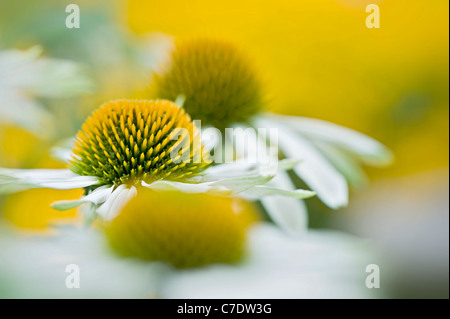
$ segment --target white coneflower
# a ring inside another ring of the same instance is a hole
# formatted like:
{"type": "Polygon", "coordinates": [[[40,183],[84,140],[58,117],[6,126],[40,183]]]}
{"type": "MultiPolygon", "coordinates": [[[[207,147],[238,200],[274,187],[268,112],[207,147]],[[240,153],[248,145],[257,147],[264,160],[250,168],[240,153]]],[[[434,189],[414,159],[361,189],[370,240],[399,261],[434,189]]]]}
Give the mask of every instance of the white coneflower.
{"type": "MultiPolygon", "coordinates": [[[[56,202],[52,207],[62,210],[73,208],[85,203],[89,204],[86,211],[87,216],[101,215],[106,221],[114,218],[123,206],[136,194],[138,185],[156,190],[178,190],[190,193],[213,193],[223,195],[236,195],[254,198],[279,194],[299,198],[307,198],[313,196],[314,192],[303,190],[288,190],[264,186],[276,173],[262,174],[256,165],[226,165],[226,171],[228,176],[224,177],[220,165],[207,170],[211,162],[209,154],[200,140],[199,131],[183,108],[169,101],[161,100],[152,101],[142,100],[118,100],[106,103],[92,114],[83,125],[76,138],[69,164],[70,169],[32,169],[28,170],[0,168],[0,193],[5,193],[40,187],[62,189],[85,188],[86,194],[80,200],[56,202]]],[[[297,162],[285,161],[278,168],[285,169],[293,167],[297,162]]]]}

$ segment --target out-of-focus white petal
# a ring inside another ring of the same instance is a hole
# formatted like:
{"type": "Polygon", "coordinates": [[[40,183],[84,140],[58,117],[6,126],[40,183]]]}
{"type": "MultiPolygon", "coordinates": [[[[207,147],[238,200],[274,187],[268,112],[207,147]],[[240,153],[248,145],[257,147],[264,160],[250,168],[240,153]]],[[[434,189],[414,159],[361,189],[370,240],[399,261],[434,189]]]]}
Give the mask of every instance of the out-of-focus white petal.
{"type": "Polygon", "coordinates": [[[7,91],[0,87],[0,123],[14,124],[36,133],[47,136],[51,134],[51,126],[52,116],[41,104],[36,101],[31,99],[21,92],[15,91],[7,91]]]}
{"type": "Polygon", "coordinates": [[[361,167],[354,157],[347,153],[343,150],[329,144],[317,141],[315,145],[321,152],[333,165],[347,180],[351,186],[357,189],[361,189],[368,185],[368,179],[366,175],[361,167]]]}
{"type": "Polygon", "coordinates": [[[284,155],[288,157],[301,160],[301,164],[294,168],[295,173],[310,187],[325,204],[331,208],[336,209],[347,205],[348,201],[348,186],[345,179],[312,144],[300,136],[290,131],[278,122],[262,118],[254,118],[256,127],[274,127],[278,128],[279,146],[284,155]]]}
{"type": "Polygon", "coordinates": [[[42,51],[40,47],[33,47],[27,50],[10,50],[0,51],[0,121],[15,124],[37,133],[50,135],[48,131],[50,126],[49,121],[53,119],[51,113],[46,111],[34,98],[39,97],[70,97],[91,91],[92,85],[91,81],[84,75],[80,64],[70,61],[39,57],[42,51]]]}
{"type": "Polygon", "coordinates": [[[321,140],[330,143],[347,150],[358,156],[365,163],[371,165],[386,165],[391,163],[393,159],[392,152],[382,144],[374,139],[356,131],[328,122],[316,119],[307,118],[303,117],[289,116],[268,113],[266,118],[272,118],[286,125],[300,133],[311,138],[321,140]]]}
{"type": "Polygon", "coordinates": [[[81,176],[74,173],[68,169],[16,169],[0,168],[0,193],[9,193],[21,190],[36,188],[70,189],[87,187],[98,183],[97,178],[92,176],[81,176]]]}
{"type": "Polygon", "coordinates": [[[17,50],[13,49],[0,52],[0,86],[8,91],[19,91],[24,90],[29,94],[45,97],[68,97],[88,92],[92,89],[92,83],[86,76],[82,74],[82,69],[80,64],[72,61],[42,57],[38,58],[42,50],[38,47],[34,47],[27,50],[17,50]]]}
{"type": "MultiPolygon", "coordinates": [[[[291,198],[284,196],[276,195],[265,197],[260,199],[263,206],[272,220],[284,230],[293,235],[300,235],[306,233],[308,226],[308,216],[306,207],[302,200],[295,198],[291,198]]],[[[295,187],[286,172],[280,172],[268,183],[271,185],[288,190],[295,191],[295,187]]]]}
{"type": "Polygon", "coordinates": [[[0,51],[0,81],[7,81],[7,77],[11,75],[11,72],[18,69],[31,62],[38,58],[42,53],[42,48],[38,46],[34,46],[26,50],[21,50],[13,49],[0,51]]]}
{"type": "Polygon", "coordinates": [[[52,203],[52,207],[57,210],[66,210],[74,208],[79,206],[85,203],[91,203],[95,205],[98,205],[105,202],[111,194],[115,186],[107,187],[109,186],[103,186],[98,188],[93,191],[80,199],[76,200],[67,200],[59,201],[52,203]]]}
{"type": "Polygon", "coordinates": [[[357,238],[337,232],[311,230],[299,239],[288,236],[275,227],[263,225],[252,228],[249,234],[249,255],[245,263],[238,265],[213,265],[199,269],[180,271],[167,278],[167,283],[163,286],[162,297],[169,298],[207,298],[240,299],[255,298],[259,299],[284,298],[375,298],[380,297],[379,289],[367,289],[365,285],[365,270],[367,265],[374,262],[374,254],[371,250],[371,246],[357,238]]]}
{"type": "Polygon", "coordinates": [[[74,145],[75,139],[74,137],[70,137],[72,138],[67,138],[63,140],[59,141],[59,143],[51,149],[51,156],[57,160],[62,161],[60,162],[68,163],[74,156],[72,150],[74,145]]]}
{"type": "Polygon", "coordinates": [[[136,259],[118,258],[109,252],[105,244],[103,234],[96,229],[91,227],[76,228],[71,226],[58,229],[58,236],[34,236],[29,234],[25,236],[19,234],[6,227],[0,227],[0,298],[105,298],[152,298],[157,297],[162,271],[161,264],[144,262],[136,259]],[[80,282],[79,288],[69,289],[66,283],[70,275],[75,275],[74,269],[67,266],[74,265],[79,266],[80,282]]]}

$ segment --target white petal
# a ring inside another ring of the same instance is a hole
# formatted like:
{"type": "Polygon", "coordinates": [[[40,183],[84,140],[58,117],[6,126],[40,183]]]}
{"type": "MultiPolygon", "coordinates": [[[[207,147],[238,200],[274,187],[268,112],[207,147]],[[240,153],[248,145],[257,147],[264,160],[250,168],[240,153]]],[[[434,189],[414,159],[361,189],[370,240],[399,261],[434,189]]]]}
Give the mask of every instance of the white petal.
{"type": "Polygon", "coordinates": [[[233,130],[226,131],[228,139],[229,140],[233,141],[236,153],[236,154],[240,160],[249,163],[256,163],[261,170],[269,174],[273,174],[277,171],[278,157],[278,148],[276,144],[277,138],[277,131],[272,129],[272,130],[265,128],[254,128],[244,124],[238,123],[233,125],[233,130]]]}
{"type": "Polygon", "coordinates": [[[275,175],[276,171],[283,171],[287,170],[292,169],[300,163],[300,161],[295,159],[284,159],[279,161],[271,167],[269,166],[259,166],[256,164],[237,161],[237,162],[216,165],[209,168],[202,174],[198,176],[192,178],[193,181],[200,182],[206,182],[215,181],[227,178],[231,178],[246,177],[258,175],[266,176],[275,175]]]}
{"type": "Polygon", "coordinates": [[[73,146],[74,146],[75,138],[71,138],[65,139],[59,142],[57,146],[56,146],[51,149],[51,153],[52,157],[62,162],[66,163],[70,162],[68,161],[74,157],[74,156],[72,152],[73,146]]]}
{"type": "Polygon", "coordinates": [[[291,238],[274,227],[265,225],[251,228],[249,234],[249,255],[246,261],[238,266],[232,265],[212,265],[199,269],[181,270],[168,277],[166,283],[162,288],[162,297],[169,298],[219,298],[224,299],[237,298],[241,299],[256,298],[268,299],[279,298],[363,298],[379,296],[377,289],[367,289],[364,283],[366,274],[363,270],[376,256],[370,246],[361,244],[360,239],[336,232],[316,231],[311,230],[299,239],[291,238]]]}
{"type": "Polygon", "coordinates": [[[211,186],[219,186],[227,188],[233,190],[234,193],[238,193],[243,192],[255,186],[265,184],[273,178],[273,176],[263,176],[257,175],[255,176],[242,177],[232,178],[227,178],[211,183],[211,186]]]}
{"type": "Polygon", "coordinates": [[[392,152],[379,142],[374,139],[356,131],[328,122],[316,119],[291,116],[286,116],[275,114],[268,114],[267,117],[275,119],[287,125],[298,132],[312,138],[322,140],[336,145],[347,150],[360,157],[366,164],[375,165],[386,165],[391,163],[393,158],[392,152]]]}
{"type": "Polygon", "coordinates": [[[248,196],[255,199],[259,199],[264,197],[275,196],[280,196],[291,197],[301,199],[305,199],[310,198],[316,195],[316,193],[312,191],[308,190],[291,188],[291,189],[280,188],[261,185],[263,186],[257,185],[243,192],[243,195],[248,196]]]}
{"type": "Polygon", "coordinates": [[[348,201],[348,186],[345,179],[323,156],[313,145],[299,135],[294,134],[283,127],[277,122],[266,119],[259,118],[255,119],[257,127],[278,127],[279,145],[281,150],[286,157],[302,160],[301,164],[294,168],[295,173],[308,185],[327,206],[336,209],[347,205],[348,201]]]}
{"type": "Polygon", "coordinates": [[[108,221],[113,219],[119,214],[121,210],[137,193],[136,187],[127,188],[124,184],[118,186],[107,199],[96,211],[99,215],[103,217],[103,219],[108,221]]]}
{"type": "Polygon", "coordinates": [[[34,46],[26,50],[21,50],[13,49],[0,51],[0,79],[6,79],[11,76],[11,72],[33,61],[40,56],[42,52],[42,48],[38,46],[34,46]]]}
{"type": "Polygon", "coordinates": [[[105,202],[111,194],[115,186],[107,187],[109,186],[103,186],[96,189],[89,194],[85,196],[78,200],[71,200],[59,201],[52,203],[52,207],[57,210],[66,210],[77,207],[85,203],[91,203],[95,205],[98,205],[105,202]]]}
{"type": "MultiPolygon", "coordinates": [[[[294,198],[290,198],[278,195],[276,196],[265,197],[260,199],[263,206],[272,220],[283,229],[289,233],[295,235],[300,235],[306,232],[308,227],[308,218],[306,206],[302,200],[294,198]]],[[[272,185],[281,188],[294,190],[295,188],[287,173],[281,172],[269,183],[272,185]]]]}
{"type": "Polygon", "coordinates": [[[343,150],[337,148],[332,145],[321,142],[316,142],[315,145],[321,152],[333,165],[341,174],[345,176],[350,185],[355,188],[360,189],[364,188],[368,183],[368,179],[366,175],[355,158],[350,155],[343,150]]]}
{"type": "Polygon", "coordinates": [[[198,178],[194,177],[193,179],[205,182],[212,181],[229,177],[240,177],[245,176],[254,175],[257,170],[257,164],[238,162],[233,163],[229,163],[216,165],[209,168],[201,175],[198,176],[198,178]]]}
{"type": "Polygon", "coordinates": [[[262,185],[268,182],[274,176],[264,176],[256,175],[254,176],[250,176],[230,178],[226,178],[214,181],[202,183],[188,183],[169,181],[158,181],[148,184],[142,181],[142,185],[151,189],[158,190],[177,190],[188,193],[211,193],[221,195],[235,195],[252,188],[258,185],[262,185]]]}
{"type": "Polygon", "coordinates": [[[6,91],[0,87],[0,123],[11,123],[41,135],[47,136],[51,135],[51,125],[53,118],[52,114],[45,110],[43,106],[38,102],[29,98],[23,93],[16,90],[12,90],[6,91]],[[14,108],[10,106],[14,104],[14,108]]]}
{"type": "Polygon", "coordinates": [[[67,169],[14,169],[0,168],[0,193],[8,193],[15,191],[41,187],[42,188],[67,189],[83,188],[98,183],[97,178],[92,176],[80,176],[67,169]]]}
{"type": "Polygon", "coordinates": [[[204,183],[188,183],[169,181],[164,181],[160,180],[162,181],[158,181],[148,184],[143,181],[141,185],[154,190],[161,191],[174,191],[174,190],[183,192],[188,193],[208,193],[220,195],[231,195],[232,191],[228,188],[217,186],[211,186],[212,182],[204,183]]]}
{"type": "Polygon", "coordinates": [[[129,258],[119,258],[106,249],[103,234],[93,227],[76,227],[72,225],[58,228],[58,236],[37,236],[29,233],[25,236],[4,225],[0,225],[0,249],[1,253],[0,264],[0,299],[18,298],[33,299],[62,298],[66,299],[89,298],[146,298],[157,295],[157,289],[161,275],[161,270],[154,268],[160,265],[129,258]],[[67,266],[73,264],[79,266],[80,272],[80,289],[68,289],[65,283],[70,273],[66,273],[67,266]]]}

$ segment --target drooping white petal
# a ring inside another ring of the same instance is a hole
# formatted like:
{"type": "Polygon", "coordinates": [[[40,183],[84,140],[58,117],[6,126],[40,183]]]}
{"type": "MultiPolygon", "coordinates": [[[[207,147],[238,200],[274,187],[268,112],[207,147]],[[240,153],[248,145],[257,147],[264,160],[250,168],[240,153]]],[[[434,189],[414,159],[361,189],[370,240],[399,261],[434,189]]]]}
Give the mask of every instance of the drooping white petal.
{"type": "Polygon", "coordinates": [[[187,193],[209,193],[221,195],[231,195],[232,191],[224,187],[215,186],[211,186],[212,182],[202,183],[188,183],[160,180],[162,181],[157,181],[149,184],[142,181],[142,186],[155,190],[160,191],[179,191],[187,193]]]}
{"type": "Polygon", "coordinates": [[[289,126],[292,129],[311,138],[320,140],[331,143],[347,150],[358,156],[365,163],[371,165],[386,165],[391,163],[393,158],[392,152],[382,144],[374,139],[356,131],[328,122],[316,119],[301,117],[289,116],[274,114],[269,114],[265,117],[274,119],[289,126]]]}
{"type": "Polygon", "coordinates": [[[136,188],[133,185],[130,189],[123,185],[118,186],[107,199],[96,211],[99,215],[103,217],[104,220],[111,220],[115,218],[120,212],[123,207],[135,196],[136,196],[137,192],[136,188]]]}
{"type": "Polygon", "coordinates": [[[111,220],[115,218],[119,214],[121,209],[127,204],[129,200],[135,196],[137,192],[136,187],[132,186],[131,188],[127,188],[126,186],[122,184],[117,187],[100,207],[98,207],[97,212],[104,220],[111,220]]]}
{"type": "Polygon", "coordinates": [[[98,183],[97,178],[92,176],[81,176],[74,173],[68,169],[16,169],[0,168],[0,193],[10,193],[16,191],[35,188],[73,189],[86,187],[98,183]]]}
{"type": "Polygon", "coordinates": [[[368,178],[359,164],[352,156],[343,150],[329,144],[317,141],[315,145],[321,152],[333,165],[341,174],[345,176],[350,185],[355,188],[360,189],[364,188],[368,183],[368,178]]]}
{"type": "Polygon", "coordinates": [[[262,118],[255,118],[254,120],[257,127],[278,127],[279,146],[284,155],[288,157],[301,160],[301,164],[294,168],[295,173],[308,185],[327,206],[336,209],[347,205],[348,201],[348,186],[345,179],[312,144],[297,134],[288,130],[277,122],[262,118]]]}
{"type": "Polygon", "coordinates": [[[95,205],[98,205],[105,202],[111,194],[115,186],[107,187],[109,186],[103,186],[96,189],[87,195],[77,200],[67,200],[59,201],[52,203],[52,207],[57,210],[66,210],[74,208],[79,206],[85,203],[91,203],[95,205]]]}
{"type": "MultiPolygon", "coordinates": [[[[269,196],[260,199],[263,206],[272,220],[283,229],[289,233],[295,235],[300,235],[306,232],[308,227],[308,218],[306,206],[302,200],[297,198],[291,198],[279,195],[269,196]]],[[[276,175],[274,179],[269,182],[269,184],[275,187],[281,188],[295,192],[302,190],[295,190],[295,186],[290,179],[287,173],[281,172],[276,175]]],[[[307,191],[302,191],[306,193],[307,191]]]]}

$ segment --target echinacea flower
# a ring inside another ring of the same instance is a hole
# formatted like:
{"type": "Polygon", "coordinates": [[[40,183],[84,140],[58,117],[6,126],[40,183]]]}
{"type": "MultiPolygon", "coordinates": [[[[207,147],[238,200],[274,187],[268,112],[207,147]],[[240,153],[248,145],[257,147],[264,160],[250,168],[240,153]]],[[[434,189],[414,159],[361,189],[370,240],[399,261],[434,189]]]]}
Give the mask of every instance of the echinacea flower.
{"type": "Polygon", "coordinates": [[[233,45],[221,40],[211,39],[202,39],[177,45],[171,59],[161,72],[154,75],[154,93],[156,97],[175,101],[179,95],[183,95],[185,99],[183,106],[189,113],[193,119],[200,120],[205,124],[214,126],[223,130],[233,123],[246,120],[261,109],[263,101],[262,87],[258,77],[248,58],[233,45]]]}
{"type": "MultiPolygon", "coordinates": [[[[276,128],[278,132],[278,148],[280,156],[299,160],[302,164],[293,168],[295,173],[307,184],[328,207],[337,209],[347,205],[349,193],[348,185],[361,186],[366,180],[359,163],[370,165],[386,165],[392,160],[392,154],[385,146],[370,137],[341,126],[315,119],[274,114],[263,111],[263,90],[249,59],[242,55],[239,49],[228,43],[214,39],[202,39],[193,41],[177,42],[171,60],[154,76],[153,89],[157,97],[172,99],[183,96],[185,100],[183,106],[196,119],[201,119],[205,125],[212,125],[223,131],[230,127],[241,127],[241,131],[236,130],[233,137],[225,136],[235,140],[234,146],[238,152],[246,142],[245,132],[247,128],[276,128]]],[[[262,203],[272,218],[292,230],[292,221],[306,215],[306,208],[301,200],[272,196],[262,199],[262,203]]],[[[280,188],[294,190],[295,185],[286,172],[281,172],[267,184],[280,188]]],[[[257,142],[259,148],[266,148],[269,143],[269,139],[257,142]]],[[[258,158],[259,153],[255,151],[250,156],[258,158]]]]}
{"type": "MultiPolygon", "coordinates": [[[[72,201],[63,201],[53,204],[54,208],[61,210],[71,209],[82,204],[89,204],[84,211],[87,217],[102,216],[106,221],[114,218],[123,206],[135,195],[139,186],[147,187],[156,190],[178,190],[190,193],[214,193],[222,195],[236,195],[256,198],[271,195],[280,195],[304,198],[313,196],[314,192],[302,190],[286,190],[263,186],[275,176],[261,173],[255,165],[245,166],[227,167],[228,176],[224,177],[223,167],[217,166],[207,170],[211,162],[210,155],[200,140],[199,131],[183,108],[169,101],[161,100],[152,101],[142,100],[119,100],[106,103],[93,113],[86,121],[77,135],[69,165],[70,169],[32,169],[28,170],[0,168],[0,194],[35,188],[47,188],[64,189],[85,188],[86,194],[81,199],[72,201]]],[[[283,169],[290,168],[297,163],[286,161],[279,166],[283,169]]]]}
{"type": "Polygon", "coordinates": [[[0,122],[18,125],[35,132],[44,133],[51,123],[52,115],[36,98],[52,98],[72,97],[91,91],[92,83],[83,75],[80,65],[71,61],[41,57],[42,49],[38,47],[33,47],[27,50],[19,50],[13,49],[0,51],[0,122]]]}

